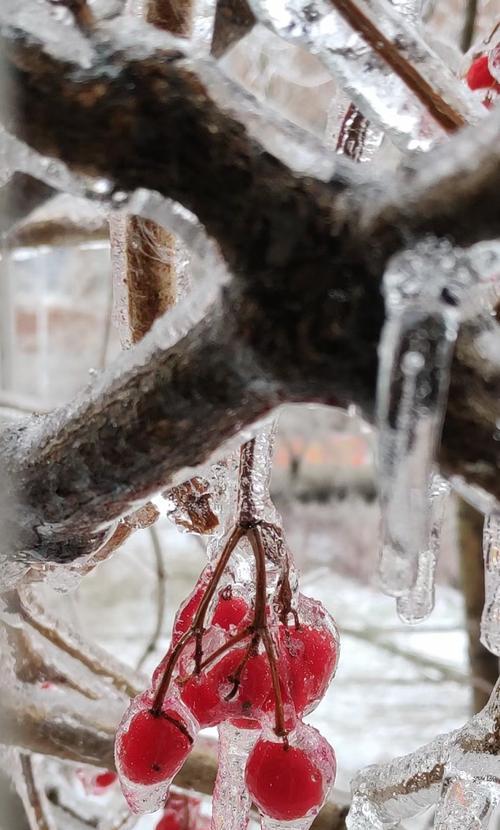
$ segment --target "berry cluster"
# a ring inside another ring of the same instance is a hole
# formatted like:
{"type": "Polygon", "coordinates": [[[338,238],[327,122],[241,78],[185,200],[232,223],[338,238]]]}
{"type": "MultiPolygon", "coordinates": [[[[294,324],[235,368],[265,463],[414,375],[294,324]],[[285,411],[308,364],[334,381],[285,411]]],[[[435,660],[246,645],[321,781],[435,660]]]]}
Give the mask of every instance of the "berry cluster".
{"type": "Polygon", "coordinates": [[[164,803],[172,780],[187,758],[199,729],[228,723],[238,730],[251,730],[256,737],[246,763],[245,784],[249,794],[264,816],[285,821],[313,817],[320,808],[335,777],[335,757],[332,749],[316,730],[302,722],[302,717],[314,709],[322,698],[335,671],[338,659],[338,637],[336,625],[320,603],[293,590],[296,582],[291,557],[283,541],[281,529],[260,519],[251,522],[242,512],[223,543],[215,560],[204,570],[190,596],[181,604],[174,621],[170,648],[153,674],[151,687],[132,702],[120,726],[116,742],[116,763],[124,793],[133,812],[159,809],[164,803]],[[252,561],[251,592],[227,565],[235,550],[239,556],[249,555],[252,561]]]}
{"type": "Polygon", "coordinates": [[[490,109],[494,106],[500,93],[500,43],[493,42],[495,32],[478,49],[474,49],[473,58],[468,68],[465,78],[467,84],[472,91],[478,94],[483,105],[490,109]]]}

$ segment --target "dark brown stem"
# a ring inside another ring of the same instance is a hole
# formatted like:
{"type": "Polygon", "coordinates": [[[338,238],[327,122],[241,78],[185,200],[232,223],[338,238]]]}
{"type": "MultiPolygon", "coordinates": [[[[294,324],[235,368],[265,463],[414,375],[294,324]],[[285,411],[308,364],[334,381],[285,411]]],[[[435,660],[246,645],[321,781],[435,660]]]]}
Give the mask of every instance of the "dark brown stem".
{"type": "Polygon", "coordinates": [[[380,56],[413,93],[426,108],[432,117],[448,132],[453,132],[466,124],[463,117],[446,102],[439,95],[414,66],[410,64],[391,42],[371,21],[357,6],[353,0],[330,0],[332,4],[353,29],[367,42],[376,54],[380,56]]]}
{"type": "Polygon", "coordinates": [[[266,621],[267,578],[266,574],[266,557],[259,526],[248,531],[248,537],[254,553],[256,566],[256,586],[255,619],[254,625],[259,632],[265,648],[270,669],[275,700],[275,731],[277,736],[282,737],[286,740],[287,733],[285,721],[279,674],[274,646],[266,621]]]}
{"type": "MultiPolygon", "coordinates": [[[[100,381],[100,396],[84,395],[77,405],[45,418],[14,425],[0,435],[0,504],[5,504],[9,530],[1,545],[7,557],[66,563],[95,549],[97,530],[130,511],[131,505],[165,487],[182,468],[200,465],[225,441],[287,401],[359,406],[367,420],[373,416],[377,369],[377,348],[384,319],[381,280],[387,259],[413,239],[432,233],[462,247],[497,236],[500,187],[498,120],[494,112],[480,126],[411,161],[386,182],[371,183],[341,167],[329,184],[297,176],[248,138],[241,126],[214,105],[182,58],[173,53],[152,54],[141,60],[121,48],[96,57],[89,69],[74,73],[74,65],[55,58],[36,40],[4,26],[0,38],[14,111],[0,101],[1,115],[8,127],[40,152],[59,157],[75,169],[108,178],[126,192],[144,186],[184,203],[206,226],[236,276],[207,317],[169,350],[163,347],[168,325],[157,322],[158,342],[151,336],[149,359],[132,361],[100,381]]],[[[473,330],[462,327],[452,367],[449,399],[438,462],[445,475],[458,474],[500,496],[500,442],[493,440],[498,413],[500,374],[477,350],[473,330]]]]}
{"type": "MultiPolygon", "coordinates": [[[[246,628],[229,638],[228,640],[212,653],[205,658],[201,664],[200,670],[203,670],[208,667],[231,648],[251,635],[253,630],[253,625],[246,628]]],[[[190,679],[187,676],[178,682],[183,683],[190,679]]]]}
{"type": "Polygon", "coordinates": [[[255,454],[255,439],[252,439],[242,445],[240,453],[239,486],[239,506],[238,510],[239,516],[239,524],[243,527],[251,527],[258,520],[257,513],[257,507],[255,503],[253,491],[253,478],[255,454]]]}
{"type": "Polygon", "coordinates": [[[256,654],[260,640],[260,634],[254,632],[252,638],[245,651],[245,653],[240,663],[233,673],[228,678],[229,681],[233,683],[233,687],[229,692],[224,699],[227,703],[236,696],[238,689],[240,685],[241,675],[251,656],[256,654]]]}
{"type": "Polygon", "coordinates": [[[365,140],[370,123],[353,103],[350,104],[343,117],[336,145],[336,152],[356,162],[360,161],[362,156],[365,140]]]}
{"type": "MultiPolygon", "coordinates": [[[[201,602],[190,627],[180,638],[170,653],[163,675],[154,697],[150,712],[157,717],[161,710],[172,676],[177,660],[187,644],[193,636],[198,637],[199,633],[203,634],[203,626],[207,610],[230,557],[233,551],[244,534],[243,528],[235,527],[231,533],[224,547],[208,584],[201,602]]],[[[198,674],[201,666],[201,659],[196,668],[198,674]]]]}

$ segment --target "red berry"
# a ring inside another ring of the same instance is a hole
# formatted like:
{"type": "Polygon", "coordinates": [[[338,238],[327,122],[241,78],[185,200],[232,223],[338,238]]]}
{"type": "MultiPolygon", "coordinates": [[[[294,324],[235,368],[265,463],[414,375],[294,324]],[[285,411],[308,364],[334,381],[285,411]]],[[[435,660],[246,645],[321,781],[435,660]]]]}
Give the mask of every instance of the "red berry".
{"type": "Polygon", "coordinates": [[[156,826],[156,830],[181,830],[182,826],[178,816],[172,812],[167,812],[160,820],[156,826]]]}
{"type": "Polygon", "coordinates": [[[155,784],[172,778],[180,768],[189,753],[192,743],[188,736],[187,728],[178,713],[167,709],[158,716],[154,716],[148,709],[144,709],[133,716],[125,730],[118,735],[117,756],[121,768],[128,779],[133,782],[148,785],[155,784]]]}
{"type": "Polygon", "coordinates": [[[271,689],[271,676],[267,659],[264,654],[253,655],[249,658],[241,672],[239,685],[235,694],[229,701],[224,700],[232,690],[234,685],[232,678],[238,670],[246,653],[246,648],[238,648],[228,653],[211,669],[197,677],[191,678],[182,689],[181,697],[202,727],[215,725],[228,717],[252,716],[260,714],[271,689]]]}
{"type": "Polygon", "coordinates": [[[222,591],[220,596],[212,618],[212,624],[217,625],[228,632],[232,626],[239,627],[249,618],[249,606],[244,598],[226,593],[226,591],[222,591]]]}
{"type": "Polygon", "coordinates": [[[489,71],[487,55],[483,55],[472,62],[466,76],[466,81],[470,89],[473,90],[489,88],[495,85],[495,80],[489,71]]]}
{"type": "Polygon", "coordinates": [[[198,609],[205,592],[207,584],[211,575],[211,571],[206,570],[201,576],[193,591],[184,601],[179,608],[174,623],[172,634],[172,646],[175,646],[180,638],[189,628],[198,609]]]}
{"type": "Polygon", "coordinates": [[[280,641],[282,652],[286,657],[288,664],[290,693],[298,715],[302,714],[322,698],[328,686],[336,666],[338,653],[337,644],[331,632],[326,628],[316,628],[306,625],[301,625],[300,629],[280,627],[280,641]]]}
{"type": "Polygon", "coordinates": [[[114,784],[117,780],[117,774],[114,772],[109,770],[97,774],[93,777],[92,782],[92,787],[95,793],[96,792],[106,789],[114,784]]]}
{"type": "Polygon", "coordinates": [[[229,721],[233,726],[239,729],[249,729],[253,730],[258,729],[262,726],[258,720],[250,718],[241,717],[239,718],[233,718],[229,721]]]}
{"type": "Polygon", "coordinates": [[[292,746],[285,748],[284,744],[261,739],[255,744],[248,758],[245,777],[248,791],[253,800],[264,814],[274,819],[287,821],[301,818],[318,809],[324,800],[326,788],[322,772],[311,759],[305,750],[292,746]]]}

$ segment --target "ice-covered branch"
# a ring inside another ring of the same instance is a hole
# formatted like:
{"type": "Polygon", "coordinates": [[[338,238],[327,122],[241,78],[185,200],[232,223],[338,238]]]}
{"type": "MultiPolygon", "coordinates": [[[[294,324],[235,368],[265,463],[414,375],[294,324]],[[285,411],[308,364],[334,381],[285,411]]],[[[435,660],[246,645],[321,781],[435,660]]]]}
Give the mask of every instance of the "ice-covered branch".
{"type": "Polygon", "coordinates": [[[436,828],[481,827],[500,796],[500,784],[498,758],[500,751],[500,680],[493,691],[488,704],[463,727],[449,734],[440,736],[426,746],[407,756],[363,770],[352,782],[353,802],[348,820],[349,830],[364,830],[368,828],[393,828],[400,820],[417,814],[437,802],[436,828]]]}
{"type": "MultiPolygon", "coordinates": [[[[387,260],[411,239],[433,233],[464,245],[497,236],[500,205],[500,114],[495,114],[404,169],[388,184],[361,180],[361,173],[343,162],[329,183],[298,176],[249,138],[242,126],[213,103],[195,72],[196,64],[184,58],[177,47],[160,50],[161,34],[133,48],[113,41],[112,34],[95,52],[87,42],[74,49],[74,59],[54,55],[55,22],[50,30],[51,47],[9,22],[0,9],[0,43],[10,71],[10,100],[17,104],[1,114],[10,128],[40,152],[55,156],[80,173],[103,177],[111,188],[126,192],[146,187],[178,201],[195,213],[215,240],[235,277],[204,318],[189,328],[180,317],[160,320],[151,333],[69,409],[14,426],[0,438],[5,535],[3,553],[67,562],[103,543],[104,527],[171,480],[186,467],[198,465],[225,440],[285,400],[314,400],[342,405],[355,402],[371,417],[377,368],[376,350],[384,317],[379,285],[387,260]]],[[[499,495],[500,442],[494,440],[499,404],[498,332],[493,319],[478,360],[477,326],[464,327],[456,347],[441,457],[445,472],[459,473],[499,495]]],[[[127,43],[133,41],[134,23],[127,27],[127,43]]]]}

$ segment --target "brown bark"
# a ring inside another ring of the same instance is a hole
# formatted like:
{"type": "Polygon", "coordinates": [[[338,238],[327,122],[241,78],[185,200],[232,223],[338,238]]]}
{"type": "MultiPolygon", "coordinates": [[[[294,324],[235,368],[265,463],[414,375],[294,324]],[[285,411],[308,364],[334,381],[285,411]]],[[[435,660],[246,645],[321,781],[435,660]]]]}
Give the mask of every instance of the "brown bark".
{"type": "Polygon", "coordinates": [[[246,0],[218,0],[216,10],[211,48],[211,52],[218,59],[255,26],[255,18],[246,0]]]}
{"type": "Polygon", "coordinates": [[[499,675],[499,665],[498,658],[486,649],[480,642],[480,622],[485,600],[482,540],[484,517],[465,502],[459,501],[459,554],[467,633],[471,677],[482,679],[487,684],[485,689],[476,684],[472,687],[473,697],[473,711],[478,712],[485,706],[499,675]]]}
{"type": "MultiPolygon", "coordinates": [[[[149,496],[186,465],[197,466],[226,439],[285,400],[317,401],[344,406],[354,402],[372,416],[377,368],[377,347],[384,315],[379,285],[387,258],[413,238],[432,232],[465,245],[497,235],[500,200],[500,118],[496,114],[482,124],[481,135],[459,136],[408,166],[386,186],[360,183],[359,170],[350,177],[345,168],[328,184],[297,176],[251,141],[238,123],[215,107],[179,53],[156,53],[142,60],[102,47],[91,68],[77,71],[44,53],[40,46],[4,29],[2,46],[11,68],[11,88],[18,105],[8,116],[9,126],[40,151],[56,155],[77,169],[112,179],[120,190],[148,187],[176,199],[195,212],[217,242],[236,278],[211,313],[175,346],[165,352],[149,340],[147,361],[140,346],[137,363],[118,377],[110,377],[98,398],[90,393],[72,413],[48,417],[43,437],[29,422],[3,435],[2,462],[24,498],[22,516],[9,509],[5,549],[65,562],[99,543],[95,528],[130,510],[131,502],[149,496]]],[[[440,460],[445,473],[460,473],[500,497],[500,442],[492,440],[499,414],[500,376],[497,364],[478,363],[471,330],[464,328],[455,357],[440,460]]]]}
{"type": "Polygon", "coordinates": [[[33,210],[52,196],[55,192],[51,187],[23,173],[15,173],[11,178],[0,190],[0,234],[7,234],[21,220],[33,210]]]}

